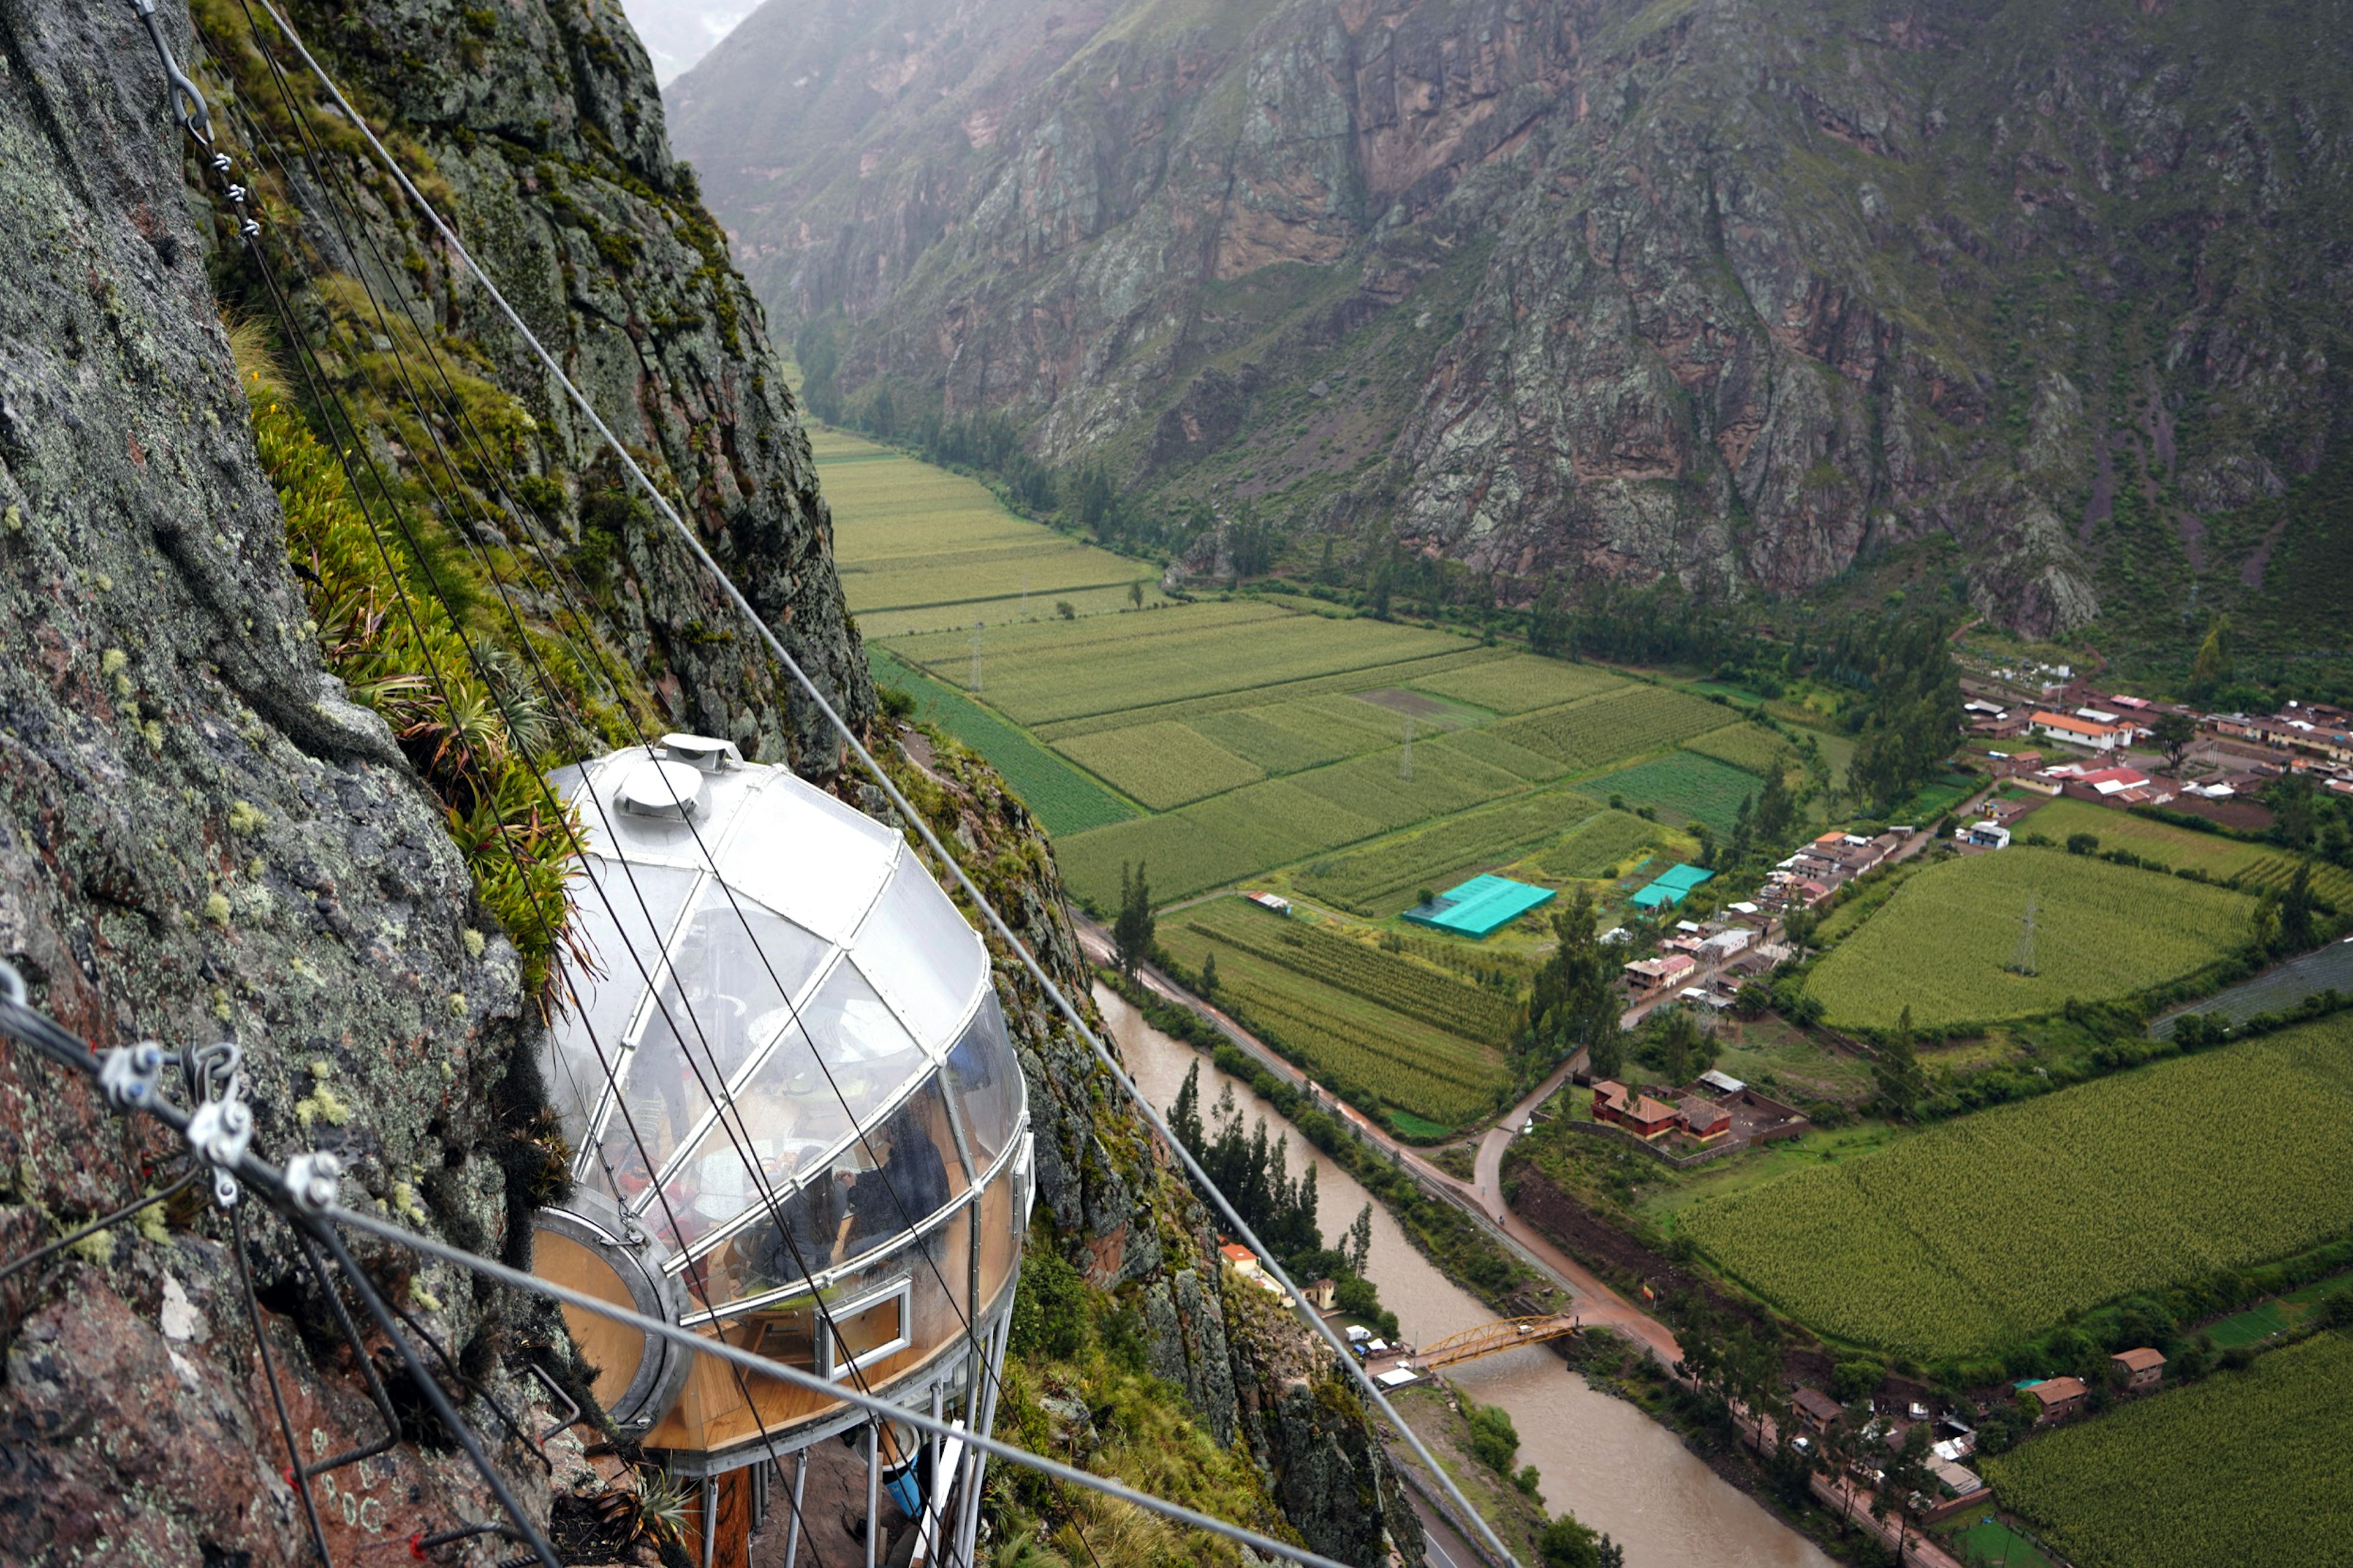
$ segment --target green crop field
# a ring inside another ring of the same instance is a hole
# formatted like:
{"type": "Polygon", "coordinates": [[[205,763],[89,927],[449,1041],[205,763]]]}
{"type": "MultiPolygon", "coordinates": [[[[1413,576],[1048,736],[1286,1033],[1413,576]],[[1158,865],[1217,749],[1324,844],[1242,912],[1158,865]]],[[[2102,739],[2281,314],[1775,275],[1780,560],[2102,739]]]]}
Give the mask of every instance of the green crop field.
{"type": "Polygon", "coordinates": [[[970,626],[971,621],[1051,617],[1058,599],[1092,614],[1125,606],[1132,583],[1142,582],[1147,603],[1163,602],[1152,567],[1090,546],[1009,513],[982,484],[841,432],[820,430],[811,438],[823,488],[834,519],[837,561],[848,602],[868,637],[889,637],[917,629],[970,626]]]}
{"type": "MultiPolygon", "coordinates": [[[[1350,713],[1324,710],[1332,699],[1309,697],[1281,703],[1208,713],[1189,721],[1192,730],[1271,774],[1298,772],[1373,751],[1392,739],[1391,726],[1384,720],[1377,730],[1350,713]]],[[[1370,707],[1345,698],[1337,700],[1371,711],[1370,707]]]]}
{"type": "Polygon", "coordinates": [[[1106,910],[1117,900],[1122,862],[1147,864],[1155,900],[1167,901],[1221,886],[1317,851],[1376,836],[1380,826],[1301,789],[1290,779],[1272,779],[1160,815],[1134,819],[1057,840],[1057,855],[1071,890],[1106,910]]]}
{"type": "Polygon", "coordinates": [[[1794,762],[1797,749],[1777,733],[1753,723],[1740,722],[1683,742],[1683,748],[1762,777],[1777,763],[1787,770],[1794,762]]]}
{"type": "Polygon", "coordinates": [[[1623,811],[1605,811],[1577,826],[1559,844],[1536,858],[1534,865],[1545,876],[1561,880],[1598,879],[1628,867],[1641,852],[1663,841],[1667,834],[1660,826],[1623,811]]]}
{"type": "Polygon", "coordinates": [[[1431,817],[1458,811],[1525,788],[1525,781],[1469,758],[1421,745],[1414,748],[1410,778],[1403,777],[1403,752],[1395,748],[1292,776],[1290,782],[1344,810],[1378,823],[1385,829],[1397,829],[1431,817]]]}
{"type": "Polygon", "coordinates": [[[1464,641],[1451,635],[1365,619],[1335,620],[1248,602],[1181,605],[1136,614],[1022,623],[982,631],[980,689],[972,690],[972,634],[966,629],[894,641],[892,651],[1026,725],[1144,709],[1156,704],[1256,689],[1300,679],[1352,671],[1369,672],[1360,686],[1393,684],[1393,679],[1374,672],[1442,652],[1463,651],[1464,641]]]}
{"type": "Polygon", "coordinates": [[[2134,1402],[2098,1419],[2060,1428],[1984,1461],[1985,1477],[2011,1509],[2039,1523],[2050,1542],[2084,1568],[2179,1568],[2184,1564],[2231,1564],[2234,1568],[2297,1568],[2345,1561],[2353,1516],[2353,1338],[2330,1332],[2260,1357],[2250,1369],[2134,1402]]]}
{"type": "MultiPolygon", "coordinates": [[[[1217,904],[1200,918],[1163,918],[1159,940],[1178,961],[1196,970],[1213,952],[1217,958],[1219,998],[1239,1011],[1250,1026],[1319,1079],[1353,1084],[1391,1106],[1451,1128],[1490,1110],[1494,1091],[1506,1081],[1499,1050],[1382,1005],[1347,987],[1375,972],[1354,966],[1331,977],[1296,966],[1303,955],[1288,951],[1279,963],[1219,933],[1230,915],[1217,904]]],[[[1409,994],[1417,984],[1471,988],[1416,964],[1366,949],[1371,960],[1412,972],[1378,983],[1384,995],[1409,994]]],[[[1271,922],[1266,912],[1241,904],[1243,912],[1271,922]]]]}
{"type": "Polygon", "coordinates": [[[2353,1151],[2353,1017],[2341,1016],[1946,1122],[1871,1154],[1789,1174],[1689,1208],[1678,1228],[1726,1272],[1817,1331],[1919,1358],[1959,1357],[1994,1349],[2107,1300],[2301,1252],[2353,1227],[2353,1184],[2341,1177],[2353,1151]]]}
{"type": "Polygon", "coordinates": [[[1514,744],[1561,763],[1568,772],[1590,771],[1619,760],[1675,745],[1682,741],[1723,726],[1723,708],[1661,687],[1640,685],[1558,707],[1542,710],[1496,723],[1489,732],[1514,744]]]}
{"type": "Polygon", "coordinates": [[[1155,811],[1166,809],[1257,781],[1265,775],[1260,767],[1223,749],[1187,726],[1163,721],[1079,737],[1058,747],[1063,753],[1155,811]]]}
{"type": "Polygon", "coordinates": [[[2019,1017],[2054,1011],[2070,998],[2091,1001],[2121,996],[2180,977],[2219,959],[2245,936],[2252,901],[2242,894],[2048,848],[2018,847],[1935,865],[1912,876],[1882,908],[1820,960],[1807,983],[1834,1026],[1889,1026],[1907,1004],[1917,1026],[1935,1026],[2019,1017]],[[2034,901],[2033,975],[2013,972],[2030,898],[2034,901]]]}
{"type": "MultiPolygon", "coordinates": [[[[2273,853],[2241,873],[2242,885],[2256,889],[2285,889],[2299,866],[2306,863],[2300,857],[2273,853]]],[[[2353,871],[2314,860],[2311,865],[2310,886],[2314,891],[2341,910],[2353,908],[2353,871]]]]}
{"type": "Polygon", "coordinates": [[[1514,654],[1480,665],[1413,681],[1416,689],[1465,701],[1501,714],[1516,714],[1566,703],[1630,684],[1628,678],[1606,668],[1569,663],[1535,656],[1514,654]]]}
{"type": "Polygon", "coordinates": [[[1300,919],[1287,919],[1240,898],[1225,898],[1184,912],[1182,919],[1188,930],[1362,996],[1393,1011],[1478,1043],[1501,1047],[1514,1024],[1514,1005],[1496,993],[1300,919]]]}
{"type": "Polygon", "coordinates": [[[1500,738],[1486,730],[1472,729],[1443,736],[1429,743],[1437,752],[1462,756],[1504,771],[1532,784],[1558,778],[1566,770],[1559,763],[1500,738]]]}
{"type": "Polygon", "coordinates": [[[2277,852],[2265,847],[2243,843],[2228,837],[2176,827],[2110,807],[2063,798],[2042,805],[2017,823],[2018,834],[2042,834],[2060,845],[2079,832],[2095,835],[2102,849],[2125,849],[2175,869],[2194,868],[2221,880],[2239,876],[2277,852]]]}
{"type": "Polygon", "coordinates": [[[1586,783],[1582,787],[1599,797],[1620,795],[1630,803],[1649,803],[1709,827],[1720,837],[1731,834],[1741,800],[1755,797],[1762,783],[1757,775],[1696,752],[1682,751],[1586,783]]]}
{"type": "MultiPolygon", "coordinates": [[[[1493,658],[1496,650],[1454,644],[1458,651],[1438,653],[1396,664],[1337,670],[1283,680],[1260,686],[1156,703],[1133,710],[1114,710],[1037,724],[1038,738],[1057,743],[1065,739],[1145,721],[1200,722],[1229,712],[1315,704],[1315,700],[1345,698],[1367,689],[1408,683],[1419,676],[1440,673],[1493,658]]],[[[1379,730],[1367,745],[1401,739],[1401,715],[1384,713],[1369,703],[1350,700],[1343,727],[1353,731],[1370,722],[1379,730]]]]}
{"type": "Polygon", "coordinates": [[[938,726],[987,758],[1050,835],[1073,834],[1134,818],[1131,807],[1050,751],[1040,747],[993,712],[932,681],[869,645],[869,666],[877,685],[900,688],[916,699],[916,717],[938,726]]]}
{"type": "Polygon", "coordinates": [[[1314,863],[1294,877],[1300,891],[1356,914],[1377,918],[1397,914],[1413,902],[1420,887],[1441,889],[1557,838],[1597,811],[1597,804],[1580,795],[1556,789],[1457,816],[1409,835],[1388,837],[1365,848],[1314,863]]]}

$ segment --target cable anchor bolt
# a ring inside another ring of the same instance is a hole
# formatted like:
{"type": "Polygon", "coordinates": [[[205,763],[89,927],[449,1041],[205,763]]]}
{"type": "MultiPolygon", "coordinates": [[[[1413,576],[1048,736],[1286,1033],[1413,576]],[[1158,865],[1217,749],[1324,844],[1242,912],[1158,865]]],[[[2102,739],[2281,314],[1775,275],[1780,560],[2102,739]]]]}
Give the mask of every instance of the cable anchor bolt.
{"type": "Polygon", "coordinates": [[[110,1106],[119,1112],[147,1109],[160,1099],[161,1076],[167,1056],[160,1043],[143,1040],[131,1046],[111,1048],[103,1054],[100,1087],[110,1106]]]}
{"type": "Polygon", "coordinates": [[[185,1136],[198,1156],[214,1168],[214,1201],[220,1209],[228,1210],[238,1202],[240,1189],[228,1171],[244,1156],[255,1129],[250,1110],[238,1099],[207,1100],[190,1121],[185,1136]]]}
{"type": "Polygon", "coordinates": [[[332,1152],[308,1152],[292,1157],[285,1167],[289,1197],[297,1209],[311,1215],[322,1214],[337,1202],[343,1168],[341,1159],[332,1152]]]}

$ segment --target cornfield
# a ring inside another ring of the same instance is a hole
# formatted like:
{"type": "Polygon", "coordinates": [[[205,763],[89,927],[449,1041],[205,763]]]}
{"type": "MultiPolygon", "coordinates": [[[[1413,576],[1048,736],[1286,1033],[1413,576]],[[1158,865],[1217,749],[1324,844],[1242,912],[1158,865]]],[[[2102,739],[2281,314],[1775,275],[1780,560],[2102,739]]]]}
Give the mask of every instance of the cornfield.
{"type": "Polygon", "coordinates": [[[2245,937],[2252,900],[2238,893],[2061,851],[2023,846],[1955,860],[1920,871],[1818,964],[1808,984],[1834,1026],[1885,1027],[1908,1005],[1916,1025],[1931,1027],[2052,1013],[2071,998],[2085,1002],[2123,996],[2179,977],[2220,958],[2245,937]],[[2029,900],[2035,905],[2031,974],[2017,972],[2029,900]]]}
{"type": "Polygon", "coordinates": [[[1983,1461],[1985,1476],[2008,1506],[2042,1524],[2051,1542],[2085,1568],[2176,1568],[2182,1564],[2231,1564],[2234,1568],[2298,1568],[2345,1561],[2353,1516],[2353,1338],[2329,1333],[2262,1356],[2251,1369],[2137,1401],[2093,1421],[2066,1426],[1983,1461]]]}
{"type": "Polygon", "coordinates": [[[2047,1328],[2075,1309],[2303,1251],[2353,1226],[2353,1184],[2343,1178],[2353,1152],[2353,1017],[2341,1016],[2192,1058],[2180,1058],[1936,1126],[1876,1153],[1810,1169],[1691,1208],[1680,1228],[1725,1271],[1819,1332],[1925,1359],[1973,1355],[2047,1328]]]}
{"type": "Polygon", "coordinates": [[[1284,921],[1237,899],[1208,907],[1208,919],[1189,919],[1187,928],[1213,940],[1362,997],[1389,1010],[1482,1044],[1502,1046],[1514,1021],[1514,1005],[1497,994],[1300,921],[1284,921]]]}
{"type": "Polygon", "coordinates": [[[1185,725],[1162,721],[1066,741],[1060,748],[1064,754],[1154,810],[1164,810],[1256,782],[1265,775],[1261,768],[1218,745],[1185,725]]]}
{"type": "Polygon", "coordinates": [[[1377,917],[1395,914],[1410,904],[1420,887],[1441,889],[1481,868],[1501,863],[1556,838],[1594,815],[1596,803],[1580,795],[1556,789],[1451,818],[1408,837],[1397,837],[1313,865],[1297,879],[1301,890],[1357,914],[1377,917]]]}
{"type": "Polygon", "coordinates": [[[1704,700],[1658,687],[1644,685],[1508,720],[1493,726],[1491,732],[1511,743],[1557,760],[1573,772],[1599,768],[1615,761],[1665,748],[1722,726],[1725,710],[1704,700]]]}

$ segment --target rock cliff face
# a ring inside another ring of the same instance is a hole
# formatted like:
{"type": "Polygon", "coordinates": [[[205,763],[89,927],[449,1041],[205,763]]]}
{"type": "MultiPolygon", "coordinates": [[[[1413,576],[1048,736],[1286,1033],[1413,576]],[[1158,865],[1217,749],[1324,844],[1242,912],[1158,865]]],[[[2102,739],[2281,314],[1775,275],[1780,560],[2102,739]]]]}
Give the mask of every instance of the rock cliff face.
{"type": "Polygon", "coordinates": [[[2333,5],[2291,0],[2254,16],[2215,0],[1831,4],[1819,0],[1106,0],[1046,7],[1004,0],[889,0],[884,5],[767,5],[670,91],[674,128],[771,309],[838,345],[844,394],[890,385],[895,407],[1013,413],[1040,458],[1108,462],[1147,500],[1256,498],[1293,521],[1443,552],[1496,576],[1507,600],[1548,578],[1622,575],[1804,590],[1906,541],[1953,540],[1979,608],[2030,631],[2079,626],[2110,604],[2163,618],[2260,591],[2283,543],[2232,519],[2316,467],[2342,427],[2348,150],[2347,79],[2333,5]]]}
{"type": "MultiPolygon", "coordinates": [[[[222,319],[254,310],[260,277],[237,251],[167,110],[158,60],[130,10],[0,0],[0,216],[23,241],[0,310],[0,955],[25,971],[39,1005],[94,1042],[240,1040],[263,1152],[332,1148],[350,1164],[345,1195],[472,1247],[517,1257],[548,1157],[532,1063],[543,1026],[512,944],[477,896],[447,812],[386,723],[328,675],[222,319]]],[[[805,437],[751,298],[666,142],[644,56],[607,0],[475,7],[403,0],[360,9],[298,4],[293,16],[596,405],[854,723],[871,723],[873,694],[840,595],[805,437]]],[[[447,525],[504,551],[525,615],[553,622],[551,582],[514,564],[546,546],[593,592],[591,633],[623,656],[630,701],[673,724],[727,734],[886,816],[881,795],[841,773],[839,749],[671,543],[628,501],[589,431],[330,113],[304,94],[278,102],[239,5],[196,0],[195,19],[166,0],[167,33],[213,97],[224,142],[262,194],[275,271],[396,494],[416,501],[445,485],[447,525]],[[501,460],[435,459],[436,434],[387,401],[394,343],[435,340],[501,460]],[[362,277],[389,314],[363,317],[362,277]]],[[[191,1199],[0,1282],[0,1560],[288,1564],[311,1558],[226,1226],[191,1199]]],[[[1041,1209],[1097,1284],[1145,1297],[1153,1352],[1218,1432],[1235,1429],[1234,1370],[1199,1218],[1079,1048],[1008,964],[999,967],[1038,1113],[1041,1209]]],[[[89,1089],[0,1045],[0,1260],[129,1200],[175,1152],[153,1129],[108,1117],[89,1089]]],[[[1068,985],[1084,983],[1043,838],[985,765],[962,758],[902,775],[1068,985]]],[[[288,1236],[260,1211],[248,1214],[265,1331],[306,1456],[372,1440],[377,1421],[288,1236]]],[[[449,1268],[362,1253],[464,1372],[533,1419],[525,1360],[561,1361],[556,1320],[449,1268]]],[[[336,1559],[494,1513],[489,1495],[451,1449],[411,1442],[317,1489],[336,1559]]],[[[534,1508],[558,1486],[478,1399],[467,1410],[534,1508]]]]}

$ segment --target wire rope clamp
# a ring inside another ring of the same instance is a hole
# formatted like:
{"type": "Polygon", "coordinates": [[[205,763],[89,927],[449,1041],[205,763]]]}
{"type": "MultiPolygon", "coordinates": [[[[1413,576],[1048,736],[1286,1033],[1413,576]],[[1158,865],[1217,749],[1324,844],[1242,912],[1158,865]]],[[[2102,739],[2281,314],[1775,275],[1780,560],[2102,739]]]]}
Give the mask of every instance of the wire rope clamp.
{"type": "Polygon", "coordinates": [[[229,1171],[246,1152],[255,1128],[250,1110],[238,1099],[208,1100],[191,1119],[185,1136],[198,1156],[214,1168],[214,1197],[216,1205],[226,1211],[238,1202],[239,1189],[229,1171]]]}
{"type": "Polygon", "coordinates": [[[126,1047],[113,1047],[103,1054],[100,1087],[110,1106],[120,1113],[150,1108],[160,1100],[161,1076],[167,1056],[161,1045],[153,1041],[143,1041],[126,1047]]]}
{"type": "Polygon", "coordinates": [[[339,1157],[330,1152],[307,1152],[290,1158],[285,1170],[289,1199],[299,1211],[310,1215],[322,1215],[335,1205],[339,1197],[343,1166],[339,1157]]]}

